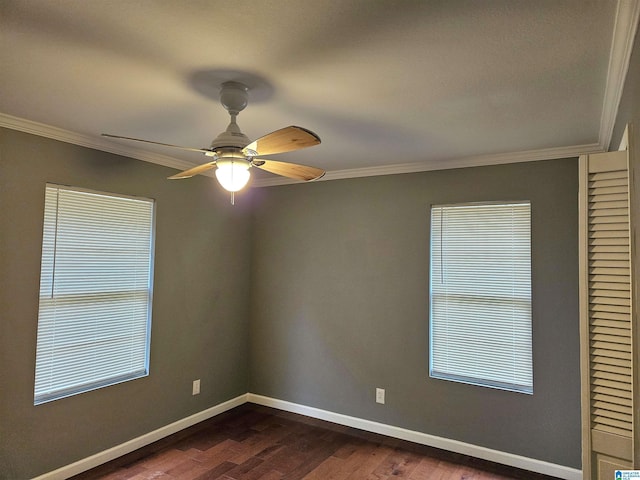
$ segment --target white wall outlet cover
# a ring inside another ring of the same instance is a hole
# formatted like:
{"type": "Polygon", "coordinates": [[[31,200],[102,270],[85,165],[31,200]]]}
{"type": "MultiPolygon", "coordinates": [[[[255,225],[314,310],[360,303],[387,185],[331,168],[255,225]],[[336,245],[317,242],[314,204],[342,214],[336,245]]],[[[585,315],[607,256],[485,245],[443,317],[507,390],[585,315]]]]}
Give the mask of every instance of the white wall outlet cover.
{"type": "Polygon", "coordinates": [[[386,403],[385,402],[385,389],[380,388],[376,388],[376,402],[382,404],[386,403]]]}
{"type": "Polygon", "coordinates": [[[193,381],[192,390],[192,395],[196,395],[200,393],[200,379],[193,381]]]}

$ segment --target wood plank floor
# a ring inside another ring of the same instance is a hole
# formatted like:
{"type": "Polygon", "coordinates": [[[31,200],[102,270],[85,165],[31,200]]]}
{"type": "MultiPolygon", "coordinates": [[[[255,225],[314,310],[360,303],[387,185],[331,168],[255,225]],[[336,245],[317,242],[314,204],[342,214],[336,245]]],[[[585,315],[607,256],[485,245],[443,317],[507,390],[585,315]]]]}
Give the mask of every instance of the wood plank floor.
{"type": "Polygon", "coordinates": [[[73,480],[101,479],[114,480],[172,479],[193,480],[378,480],[401,478],[409,480],[549,480],[553,478],[445,451],[350,428],[299,415],[251,404],[246,404],[101,466],[73,477],[73,480]]]}

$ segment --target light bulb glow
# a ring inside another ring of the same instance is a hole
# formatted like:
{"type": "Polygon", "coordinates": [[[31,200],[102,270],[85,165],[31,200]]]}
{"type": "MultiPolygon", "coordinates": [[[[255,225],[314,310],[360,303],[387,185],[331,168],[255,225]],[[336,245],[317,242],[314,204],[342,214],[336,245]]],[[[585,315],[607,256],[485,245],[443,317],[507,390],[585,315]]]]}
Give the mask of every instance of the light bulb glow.
{"type": "Polygon", "coordinates": [[[250,177],[249,169],[251,165],[247,160],[240,159],[226,160],[223,159],[216,162],[217,168],[215,172],[217,178],[222,187],[231,192],[236,192],[242,189],[247,183],[250,177]]]}

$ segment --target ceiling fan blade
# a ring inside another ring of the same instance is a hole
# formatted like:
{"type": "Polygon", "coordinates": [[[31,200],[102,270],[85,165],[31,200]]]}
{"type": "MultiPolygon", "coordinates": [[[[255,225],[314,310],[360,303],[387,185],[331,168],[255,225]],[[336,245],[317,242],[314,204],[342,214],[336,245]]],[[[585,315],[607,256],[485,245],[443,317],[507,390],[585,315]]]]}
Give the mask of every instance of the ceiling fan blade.
{"type": "Polygon", "coordinates": [[[322,142],[315,133],[301,127],[293,126],[289,126],[273,132],[258,139],[246,146],[242,151],[248,156],[256,156],[276,154],[292,151],[316,145],[322,142]]]}
{"type": "Polygon", "coordinates": [[[168,179],[182,179],[189,178],[196,175],[204,172],[214,167],[217,161],[212,161],[192,168],[178,173],[174,175],[168,177],[168,179]]]}
{"type": "Polygon", "coordinates": [[[195,148],[178,146],[170,144],[163,143],[134,138],[122,136],[107,134],[103,133],[102,136],[111,138],[129,140],[168,147],[173,148],[184,150],[198,152],[213,155],[213,153],[211,150],[195,148]]]}
{"type": "Polygon", "coordinates": [[[309,181],[321,178],[327,172],[319,168],[285,162],[262,159],[254,159],[252,165],[263,170],[279,175],[298,180],[309,181]]]}

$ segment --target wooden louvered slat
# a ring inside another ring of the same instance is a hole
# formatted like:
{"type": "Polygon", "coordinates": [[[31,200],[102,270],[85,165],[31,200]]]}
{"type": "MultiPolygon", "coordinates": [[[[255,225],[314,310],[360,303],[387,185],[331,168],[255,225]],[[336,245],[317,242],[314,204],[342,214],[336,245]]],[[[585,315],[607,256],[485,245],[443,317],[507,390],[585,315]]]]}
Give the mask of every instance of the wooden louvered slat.
{"type": "Polygon", "coordinates": [[[589,227],[589,232],[603,232],[601,231],[614,232],[625,231],[624,225],[617,223],[608,223],[605,221],[608,217],[601,217],[600,222],[593,222],[589,227]]]}
{"type": "Polygon", "coordinates": [[[621,244],[619,245],[593,245],[590,249],[590,254],[595,254],[604,252],[619,253],[624,253],[630,256],[629,246],[626,244],[621,244]]]}
{"type": "Polygon", "coordinates": [[[607,338],[611,343],[620,343],[627,344],[631,345],[631,336],[629,332],[620,328],[602,328],[592,332],[591,337],[592,341],[602,341],[607,338]],[[601,334],[602,330],[606,330],[606,333],[602,333],[601,334]],[[610,333],[611,331],[615,331],[615,333],[610,333]]]}
{"type": "Polygon", "coordinates": [[[603,209],[592,210],[589,214],[589,219],[605,216],[623,216],[628,215],[628,208],[612,208],[608,209],[607,208],[603,209]]]}
{"type": "Polygon", "coordinates": [[[590,205],[596,202],[617,202],[627,201],[628,197],[628,188],[627,179],[623,178],[619,178],[606,181],[598,181],[598,180],[589,182],[588,205],[590,205]]]}
{"type": "Polygon", "coordinates": [[[595,311],[609,312],[613,313],[617,313],[630,314],[630,307],[625,306],[607,305],[600,304],[594,303],[596,304],[591,304],[591,308],[595,311]]]}
{"type": "Polygon", "coordinates": [[[597,209],[620,208],[628,208],[627,201],[623,198],[626,196],[622,195],[622,198],[618,199],[605,199],[601,198],[602,196],[599,197],[597,202],[593,202],[589,204],[589,207],[593,209],[597,209]]]}
{"type": "Polygon", "coordinates": [[[595,386],[600,386],[607,387],[614,390],[622,392],[629,392],[629,396],[631,393],[631,387],[629,383],[621,381],[610,380],[598,378],[593,378],[591,383],[595,386]]]}
{"type": "Polygon", "coordinates": [[[632,415],[632,407],[630,406],[620,405],[602,401],[595,401],[595,399],[592,403],[592,407],[598,409],[605,411],[611,411],[627,415],[632,415]]]}
{"type": "Polygon", "coordinates": [[[594,251],[589,254],[589,260],[612,260],[629,262],[629,252],[604,251],[594,251]]]}
{"type": "Polygon", "coordinates": [[[622,375],[604,371],[600,371],[596,370],[597,371],[592,372],[592,379],[600,379],[612,381],[631,386],[631,379],[630,375],[622,375]]]}
{"type": "MultiPolygon", "coordinates": [[[[595,332],[589,337],[594,341],[595,341],[601,338],[624,339],[624,343],[625,342],[631,343],[631,332],[628,331],[621,328],[606,328],[609,330],[616,330],[618,335],[604,335],[595,332]]],[[[611,342],[614,343],[616,342],[611,342]]]]}
{"type": "Polygon", "coordinates": [[[593,296],[589,302],[592,303],[601,305],[620,306],[630,306],[630,298],[626,298],[622,297],[623,298],[612,296],[593,296]]]}
{"type": "Polygon", "coordinates": [[[596,288],[590,290],[590,294],[594,297],[613,297],[627,299],[628,301],[629,290],[623,290],[625,289],[618,290],[610,289],[612,290],[604,289],[594,289],[596,288]]]}
{"type": "Polygon", "coordinates": [[[629,225],[625,223],[625,210],[628,214],[628,209],[624,208],[611,208],[609,209],[605,209],[594,212],[589,216],[589,224],[606,222],[611,223],[618,223],[622,226],[620,229],[625,231],[625,225],[628,229],[629,225]]]}
{"type": "Polygon", "coordinates": [[[601,184],[609,182],[616,182],[616,184],[621,184],[621,181],[625,183],[622,184],[626,184],[627,173],[623,170],[614,171],[592,174],[589,178],[588,186],[590,187],[597,183],[601,184]]]}
{"type": "Polygon", "coordinates": [[[625,238],[611,237],[613,238],[597,239],[590,239],[588,243],[589,247],[606,246],[619,246],[624,247],[628,249],[629,243],[625,238]]]}
{"type": "Polygon", "coordinates": [[[594,320],[592,325],[591,332],[593,332],[594,327],[601,327],[610,329],[614,329],[618,332],[618,335],[631,337],[631,333],[630,329],[626,328],[616,320],[604,319],[599,318],[594,320]]]}
{"type": "Polygon", "coordinates": [[[628,238],[629,234],[627,229],[622,228],[617,224],[596,223],[589,225],[589,234],[598,239],[603,238],[616,238],[613,236],[617,236],[617,238],[628,238]]]}
{"type": "Polygon", "coordinates": [[[621,201],[628,202],[628,195],[625,193],[618,193],[614,194],[602,194],[597,196],[589,196],[589,206],[597,202],[612,202],[621,201]]]}
{"type": "Polygon", "coordinates": [[[619,415],[612,415],[611,412],[605,411],[601,411],[599,412],[592,412],[594,419],[598,422],[607,425],[623,429],[631,429],[631,419],[625,421],[625,419],[615,418],[619,415]]]}
{"type": "Polygon", "coordinates": [[[600,357],[600,359],[594,358],[593,370],[595,370],[598,368],[604,369],[605,368],[611,368],[620,369],[624,371],[631,370],[628,366],[628,361],[623,359],[614,358],[608,357],[600,357]]]}
{"type": "Polygon", "coordinates": [[[594,346],[605,350],[608,349],[614,349],[620,351],[627,352],[627,346],[630,352],[630,346],[631,344],[630,337],[617,336],[605,335],[594,335],[591,341],[594,346]]]}
{"type": "Polygon", "coordinates": [[[612,405],[616,405],[621,408],[627,408],[632,410],[633,402],[631,398],[625,398],[614,396],[608,394],[602,393],[594,393],[592,398],[592,402],[599,402],[608,403],[612,405]]]}
{"type": "Polygon", "coordinates": [[[624,328],[615,324],[602,325],[597,322],[600,321],[595,319],[591,327],[591,333],[597,334],[612,335],[620,335],[626,337],[630,337],[631,333],[628,328],[624,328]]]}
{"type": "Polygon", "coordinates": [[[592,372],[591,379],[594,385],[598,385],[603,387],[607,387],[611,388],[615,390],[626,391],[631,385],[631,378],[625,375],[605,374],[605,372],[592,372]]]}
{"type": "Polygon", "coordinates": [[[593,174],[589,176],[588,182],[588,186],[590,191],[597,186],[615,179],[617,185],[627,185],[628,173],[624,170],[616,170],[610,172],[605,176],[597,174],[593,174]]]}
{"type": "MultiPolygon", "coordinates": [[[[593,352],[592,358],[596,363],[596,357],[601,357],[604,359],[602,363],[605,365],[609,364],[614,366],[616,361],[621,362],[628,362],[631,360],[631,356],[629,352],[621,351],[616,351],[615,353],[601,349],[594,349],[593,352]]],[[[617,364],[619,366],[628,367],[628,364],[617,364]]]]}
{"type": "Polygon", "coordinates": [[[593,258],[593,254],[592,257],[589,261],[589,267],[595,268],[599,267],[614,268],[621,268],[620,272],[624,272],[625,270],[629,270],[629,260],[621,260],[593,258]]]}
{"type": "Polygon", "coordinates": [[[627,187],[621,186],[614,186],[612,187],[599,187],[590,189],[590,200],[596,201],[595,197],[599,195],[608,194],[624,194],[628,195],[628,191],[627,187]]]}
{"type": "MultiPolygon", "coordinates": [[[[628,321],[628,318],[630,299],[622,295],[626,294],[630,294],[630,292],[623,289],[614,295],[593,295],[591,300],[589,303],[594,305],[593,314],[594,318],[603,318],[624,321],[628,321]],[[618,314],[626,318],[621,318],[612,314],[618,314]]],[[[620,283],[620,285],[625,285],[624,283],[620,283]]],[[[598,292],[607,292],[598,290],[598,292]]]]}
{"type": "Polygon", "coordinates": [[[623,231],[628,229],[628,225],[623,222],[623,217],[617,216],[606,216],[594,217],[589,225],[589,230],[593,231],[605,229],[618,231],[619,230],[623,231]]]}
{"type": "Polygon", "coordinates": [[[628,321],[622,321],[617,318],[610,318],[615,315],[626,316],[628,315],[606,312],[597,312],[599,316],[593,316],[592,318],[590,331],[597,326],[601,326],[613,328],[618,329],[625,332],[630,332],[630,329],[628,325],[628,321]]]}
{"type": "Polygon", "coordinates": [[[601,215],[599,216],[595,216],[589,220],[589,231],[593,231],[597,229],[607,229],[617,231],[628,231],[628,225],[625,221],[624,217],[620,215],[601,215]]]}
{"type": "Polygon", "coordinates": [[[592,358],[596,356],[600,356],[613,358],[622,359],[631,362],[631,355],[629,352],[617,351],[609,351],[597,348],[593,348],[591,352],[592,358]]]}
{"type": "Polygon", "coordinates": [[[615,231],[598,231],[594,232],[590,235],[592,239],[597,240],[607,238],[614,238],[616,239],[629,238],[629,232],[627,231],[613,230],[615,231]]]}
{"type": "MultiPolygon", "coordinates": [[[[593,295],[595,297],[606,296],[622,298],[630,298],[630,293],[627,288],[626,292],[619,282],[610,282],[613,283],[618,283],[609,288],[591,288],[588,290],[595,292],[602,292],[604,295],[597,294],[593,295]]],[[[605,268],[615,268],[612,264],[605,268]]],[[[619,271],[624,273],[624,270],[619,271]]],[[[595,262],[599,260],[595,260],[595,262]]]]}
{"type": "MultiPolygon", "coordinates": [[[[620,295],[618,294],[626,295],[630,290],[630,284],[626,282],[611,282],[595,281],[588,284],[590,294],[593,292],[606,292],[612,295],[620,295]],[[612,292],[616,292],[615,294],[612,292]]],[[[593,295],[596,296],[601,296],[599,295],[593,295]]]]}
{"type": "Polygon", "coordinates": [[[628,190],[628,186],[625,178],[621,177],[612,180],[614,181],[606,180],[601,181],[592,177],[588,181],[589,193],[589,198],[598,195],[607,195],[613,193],[621,193],[619,192],[611,192],[604,189],[618,187],[626,192],[628,190]]]}
{"type": "Polygon", "coordinates": [[[615,344],[616,349],[625,347],[619,347],[622,345],[631,345],[630,337],[607,335],[596,334],[592,336],[592,342],[594,346],[599,344],[615,344]]]}
{"type": "Polygon", "coordinates": [[[590,315],[590,319],[592,319],[592,323],[594,322],[598,322],[597,324],[601,324],[600,322],[607,322],[607,325],[612,326],[615,328],[629,328],[628,321],[628,316],[623,313],[607,312],[601,311],[597,311],[599,312],[594,312],[590,315]],[[615,326],[611,322],[615,322],[615,326]]]}
{"type": "Polygon", "coordinates": [[[608,356],[609,357],[602,356],[598,357],[597,355],[593,357],[594,364],[594,368],[599,365],[604,367],[609,366],[614,366],[626,368],[629,368],[627,359],[616,358],[608,356]]]}
{"type": "Polygon", "coordinates": [[[624,235],[624,232],[620,231],[621,235],[608,237],[598,237],[594,235],[589,235],[588,247],[598,246],[607,246],[614,245],[626,247],[629,247],[628,235],[624,235]]]}
{"type": "MultiPolygon", "coordinates": [[[[611,419],[615,421],[624,422],[628,424],[632,422],[632,415],[620,412],[605,408],[594,408],[593,414],[597,417],[606,417],[611,419]]],[[[627,425],[618,425],[624,427],[627,425]]]]}
{"type": "Polygon", "coordinates": [[[590,181],[601,179],[620,178],[628,178],[627,170],[621,169],[609,169],[608,171],[592,172],[589,176],[590,181]]]}
{"type": "Polygon", "coordinates": [[[600,394],[607,398],[611,399],[614,404],[616,399],[623,400],[632,401],[632,395],[631,391],[621,390],[617,390],[606,386],[598,385],[594,385],[591,391],[595,394],[600,394]]]}
{"type": "Polygon", "coordinates": [[[598,194],[597,191],[599,189],[611,187],[620,187],[626,190],[628,187],[626,177],[617,177],[619,178],[606,179],[602,180],[596,179],[590,179],[589,184],[589,194],[593,196],[598,194]]]}
{"type": "MultiPolygon", "coordinates": [[[[612,405],[611,410],[617,410],[632,409],[633,402],[631,394],[628,391],[625,397],[625,392],[612,390],[613,391],[605,393],[596,391],[594,387],[592,394],[592,399],[591,406],[597,397],[602,404],[612,405]]],[[[607,388],[605,387],[596,387],[599,388],[607,388]]]]}
{"type": "Polygon", "coordinates": [[[631,369],[623,366],[619,366],[604,364],[600,364],[598,365],[594,365],[594,372],[603,373],[601,372],[615,373],[613,374],[625,375],[631,377],[632,374],[631,369]]]}
{"type": "MultiPolygon", "coordinates": [[[[624,360],[628,360],[628,356],[629,352],[624,348],[624,344],[608,343],[610,344],[604,345],[608,348],[593,348],[593,355],[594,357],[598,356],[606,358],[610,358],[624,360]],[[618,355],[613,355],[606,350],[612,350],[613,348],[618,355]]],[[[592,342],[594,345],[598,343],[605,343],[603,342],[592,342]]]]}
{"type": "Polygon", "coordinates": [[[624,359],[615,358],[607,357],[601,357],[599,358],[594,356],[593,359],[594,363],[593,367],[593,371],[606,370],[613,372],[627,375],[631,375],[632,370],[629,366],[624,359]]]}
{"type": "Polygon", "coordinates": [[[601,217],[614,217],[612,218],[624,217],[626,211],[628,215],[628,207],[624,207],[614,208],[610,205],[614,202],[593,202],[594,206],[597,203],[604,203],[604,208],[600,208],[591,210],[588,216],[590,222],[595,220],[601,217]]]}
{"type": "MultiPolygon", "coordinates": [[[[629,402],[632,402],[632,391],[628,383],[625,388],[610,388],[605,385],[593,385],[592,392],[592,399],[598,396],[603,402],[619,406],[620,408],[624,407],[628,407],[629,402]],[[608,393],[600,392],[596,391],[597,388],[608,388],[608,393]]],[[[595,381],[597,380],[592,378],[591,381],[595,381]]]]}
{"type": "Polygon", "coordinates": [[[596,275],[591,277],[593,282],[619,283],[629,285],[630,283],[630,276],[610,276],[602,275],[600,276],[596,275]]]}

